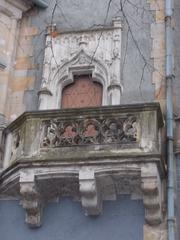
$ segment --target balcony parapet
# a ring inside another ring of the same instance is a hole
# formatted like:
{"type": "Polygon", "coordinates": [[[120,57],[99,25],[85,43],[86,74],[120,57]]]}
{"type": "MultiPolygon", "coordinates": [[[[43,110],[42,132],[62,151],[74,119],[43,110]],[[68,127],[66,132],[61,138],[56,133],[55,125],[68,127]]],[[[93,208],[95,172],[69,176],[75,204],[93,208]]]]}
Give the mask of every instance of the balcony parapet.
{"type": "Polygon", "coordinates": [[[134,198],[139,198],[143,199],[145,208],[145,219],[150,224],[157,224],[161,222],[162,218],[162,206],[164,199],[163,193],[165,170],[165,166],[161,152],[161,143],[160,130],[163,126],[163,120],[159,104],[155,103],[143,104],[89,108],[27,112],[23,114],[6,128],[6,147],[4,161],[4,170],[1,176],[1,196],[15,197],[21,199],[22,205],[26,212],[26,222],[32,227],[36,227],[41,225],[41,219],[42,209],[46,201],[59,197],[68,196],[80,201],[85,209],[86,215],[97,215],[102,213],[103,205],[103,200],[115,200],[118,194],[129,194],[134,198]]]}

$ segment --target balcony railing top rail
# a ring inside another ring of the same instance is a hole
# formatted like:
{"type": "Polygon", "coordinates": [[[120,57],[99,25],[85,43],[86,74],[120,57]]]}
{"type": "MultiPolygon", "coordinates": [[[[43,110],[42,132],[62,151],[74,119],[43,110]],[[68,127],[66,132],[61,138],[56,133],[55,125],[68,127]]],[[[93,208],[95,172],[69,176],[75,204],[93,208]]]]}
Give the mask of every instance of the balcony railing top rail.
{"type": "Polygon", "coordinates": [[[91,117],[101,114],[105,115],[112,114],[134,113],[150,111],[156,111],[157,113],[157,118],[159,126],[159,127],[163,127],[164,123],[163,116],[161,111],[160,104],[156,102],[152,102],[154,103],[148,103],[128,104],[112,106],[91,107],[85,108],[59,109],[45,110],[31,111],[25,112],[21,115],[15,120],[11,123],[9,125],[7,128],[8,130],[12,130],[22,123],[25,119],[34,118],[64,118],[70,118],[75,116],[78,117],[78,116],[91,117]]]}

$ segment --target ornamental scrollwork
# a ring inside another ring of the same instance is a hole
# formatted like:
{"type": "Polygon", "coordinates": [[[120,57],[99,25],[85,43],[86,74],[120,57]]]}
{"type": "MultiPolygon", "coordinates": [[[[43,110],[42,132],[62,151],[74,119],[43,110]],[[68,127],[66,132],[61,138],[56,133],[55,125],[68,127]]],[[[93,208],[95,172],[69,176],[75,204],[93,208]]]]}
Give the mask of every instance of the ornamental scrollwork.
{"type": "Polygon", "coordinates": [[[47,120],[43,121],[43,136],[41,144],[41,147],[53,147],[76,146],[81,145],[104,144],[114,144],[118,143],[122,144],[136,142],[137,140],[137,121],[135,116],[129,116],[125,118],[112,118],[105,119],[107,118],[97,119],[94,118],[90,119],[79,119],[68,121],[69,120],[55,119],[47,120]]]}

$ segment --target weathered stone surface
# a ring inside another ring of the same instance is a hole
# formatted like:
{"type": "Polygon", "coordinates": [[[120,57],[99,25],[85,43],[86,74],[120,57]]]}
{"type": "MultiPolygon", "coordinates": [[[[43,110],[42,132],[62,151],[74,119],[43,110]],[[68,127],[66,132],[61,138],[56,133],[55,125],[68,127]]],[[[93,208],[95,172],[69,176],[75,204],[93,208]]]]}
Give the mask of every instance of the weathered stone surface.
{"type": "Polygon", "coordinates": [[[148,225],[144,225],[144,240],[167,240],[167,229],[165,223],[161,224],[160,226],[156,227],[152,227],[148,225]]]}
{"type": "Polygon", "coordinates": [[[33,86],[35,78],[33,77],[17,77],[15,78],[14,78],[10,85],[11,90],[14,92],[24,91],[26,89],[31,89],[33,86]]]}
{"type": "Polygon", "coordinates": [[[150,224],[151,225],[156,225],[162,222],[162,217],[163,219],[162,212],[162,205],[163,201],[161,192],[163,192],[162,188],[163,186],[159,176],[158,170],[156,165],[152,164],[146,164],[142,169],[141,173],[142,185],[143,198],[145,209],[145,216],[146,222],[150,224]]]}
{"type": "Polygon", "coordinates": [[[165,36],[165,25],[164,6],[164,2],[163,0],[157,1],[159,2],[152,0],[148,0],[150,7],[151,10],[154,11],[155,17],[155,21],[151,23],[151,27],[152,47],[151,56],[153,59],[153,68],[154,66],[153,73],[152,81],[155,85],[155,98],[160,102],[163,113],[165,110],[165,96],[164,94],[165,90],[165,86],[164,82],[165,78],[164,79],[165,73],[165,40],[164,42],[165,36]]]}
{"type": "Polygon", "coordinates": [[[81,196],[82,205],[86,210],[86,214],[89,215],[98,215],[101,213],[102,209],[102,203],[101,194],[98,188],[98,184],[96,179],[94,171],[89,170],[85,169],[81,169],[79,173],[79,182],[80,186],[79,189],[81,196]]]}
{"type": "Polygon", "coordinates": [[[26,220],[25,220],[28,225],[33,228],[36,227],[40,227],[41,225],[42,204],[42,199],[40,194],[38,190],[36,185],[34,175],[32,174],[20,172],[20,189],[21,203],[26,212],[26,220]]]}
{"type": "Polygon", "coordinates": [[[51,110],[25,113],[20,117],[9,125],[7,129],[8,133],[4,163],[4,170],[1,176],[2,183],[0,187],[1,195],[19,197],[22,201],[22,205],[26,212],[26,221],[31,227],[40,226],[41,218],[42,203],[50,199],[66,196],[72,197],[81,201],[82,205],[85,209],[87,215],[95,215],[100,214],[103,210],[103,200],[116,200],[117,196],[121,194],[130,194],[132,198],[138,198],[143,199],[145,208],[145,218],[147,223],[151,225],[158,225],[162,220],[162,206],[164,198],[162,189],[163,187],[163,179],[165,175],[165,168],[161,153],[161,148],[159,138],[159,130],[163,125],[163,121],[159,106],[156,102],[152,104],[143,104],[107,107],[73,109],[61,110],[51,110]],[[87,131],[88,125],[94,126],[91,131],[87,131]]]}

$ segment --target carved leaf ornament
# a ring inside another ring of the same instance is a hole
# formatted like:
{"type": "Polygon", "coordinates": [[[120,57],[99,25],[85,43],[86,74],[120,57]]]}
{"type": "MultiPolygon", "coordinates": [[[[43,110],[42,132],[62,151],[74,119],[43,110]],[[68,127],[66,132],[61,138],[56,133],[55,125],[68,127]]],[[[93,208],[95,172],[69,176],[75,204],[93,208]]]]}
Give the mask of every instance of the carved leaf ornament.
{"type": "Polygon", "coordinates": [[[90,119],[69,121],[61,120],[56,119],[43,121],[44,135],[42,140],[41,147],[60,147],[80,145],[103,144],[109,144],[118,143],[125,144],[135,142],[137,141],[137,130],[136,117],[132,116],[123,119],[122,118],[102,119],[93,119],[95,118],[90,119]]]}

